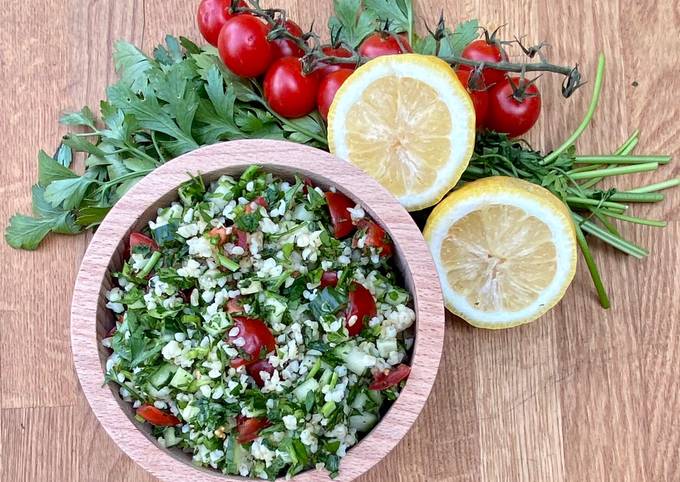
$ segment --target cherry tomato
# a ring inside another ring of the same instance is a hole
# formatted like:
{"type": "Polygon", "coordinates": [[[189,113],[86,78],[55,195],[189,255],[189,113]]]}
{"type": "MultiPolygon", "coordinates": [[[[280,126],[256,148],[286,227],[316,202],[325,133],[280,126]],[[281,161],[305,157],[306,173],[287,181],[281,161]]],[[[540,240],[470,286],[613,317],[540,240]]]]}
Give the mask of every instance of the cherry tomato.
{"type": "Polygon", "coordinates": [[[132,254],[133,249],[138,246],[145,246],[154,251],[160,250],[157,243],[151,238],[141,233],[137,232],[132,232],[129,237],[129,250],[132,254]]]}
{"type": "Polygon", "coordinates": [[[363,328],[364,323],[377,315],[377,310],[374,298],[368,289],[358,283],[354,282],[350,285],[348,299],[348,307],[346,313],[346,326],[350,336],[355,336],[359,334],[363,328]],[[351,325],[348,323],[353,316],[356,316],[356,321],[351,325]]]}
{"type": "Polygon", "coordinates": [[[335,287],[338,282],[338,276],[337,272],[331,271],[324,271],[321,278],[320,283],[320,287],[322,288],[330,286],[335,287]]]}
{"type": "MultiPolygon", "coordinates": [[[[235,15],[230,11],[231,4],[231,0],[202,0],[199,6],[197,14],[197,21],[200,32],[207,42],[214,46],[217,46],[220,32],[225,23],[235,15]]],[[[246,2],[242,1],[238,3],[240,7],[247,7],[246,2]]]]}
{"type": "Polygon", "coordinates": [[[234,336],[229,335],[228,340],[233,343],[237,338],[242,339],[246,342],[237,348],[249,356],[245,358],[238,357],[231,360],[231,366],[235,368],[244,365],[249,365],[256,362],[261,359],[261,355],[272,352],[276,347],[276,342],[274,336],[264,322],[258,319],[243,317],[234,317],[234,324],[238,329],[238,333],[234,336]]]}
{"type": "Polygon", "coordinates": [[[295,118],[304,116],[312,112],[316,105],[316,99],[319,82],[319,77],[317,73],[313,72],[307,75],[303,74],[301,61],[294,57],[286,57],[278,60],[272,65],[267,72],[263,82],[265,98],[273,110],[280,115],[287,118],[295,118]]]}
{"type": "Polygon", "coordinates": [[[136,414],[148,422],[155,426],[160,426],[167,427],[179,425],[182,422],[176,417],[170,413],[159,409],[152,405],[148,404],[145,404],[136,409],[136,414]]]}
{"type": "Polygon", "coordinates": [[[366,219],[362,219],[357,224],[358,231],[353,240],[353,247],[358,247],[358,240],[365,235],[364,243],[364,247],[372,247],[379,251],[380,255],[386,257],[393,254],[393,244],[385,230],[373,221],[366,219]]]}
{"type": "Polygon", "coordinates": [[[459,79],[470,95],[475,110],[476,118],[476,126],[478,129],[483,127],[488,111],[489,97],[488,93],[485,89],[477,88],[471,88],[469,85],[469,80],[473,70],[462,70],[458,69],[456,73],[459,79]]]}
{"type": "Polygon", "coordinates": [[[247,372],[254,380],[259,387],[264,387],[264,382],[261,377],[260,372],[266,372],[271,375],[274,371],[274,367],[271,365],[267,359],[263,359],[256,362],[246,367],[247,372]]]}
{"type": "Polygon", "coordinates": [[[395,386],[400,382],[408,377],[411,369],[408,365],[400,364],[398,366],[394,367],[390,370],[379,371],[374,374],[374,381],[369,386],[369,390],[383,390],[395,386]]]}
{"type": "MultiPolygon", "coordinates": [[[[488,42],[484,39],[478,39],[467,45],[461,54],[462,57],[471,60],[489,62],[501,62],[507,57],[498,44],[488,42]]],[[[484,69],[482,73],[484,81],[487,87],[491,87],[495,84],[503,82],[505,75],[503,71],[492,69],[484,69]]],[[[472,66],[460,65],[459,70],[472,70],[472,66]]]]}
{"type": "Polygon", "coordinates": [[[359,47],[358,52],[362,57],[373,58],[385,55],[399,54],[413,51],[405,35],[400,33],[398,42],[394,35],[382,32],[376,32],[365,39],[359,47]]]}
{"type": "Polygon", "coordinates": [[[340,69],[325,76],[320,82],[317,97],[317,104],[319,112],[325,121],[326,119],[332,102],[339,88],[344,82],[353,72],[353,70],[347,69],[340,69]]]}
{"type": "MultiPolygon", "coordinates": [[[[322,62],[318,62],[316,70],[322,78],[331,73],[341,69],[355,70],[355,66],[352,64],[333,64],[322,62]]],[[[325,46],[321,49],[326,56],[348,58],[352,57],[352,52],[342,47],[335,48],[331,46],[325,46]]]]}
{"type": "MultiPolygon", "coordinates": [[[[272,49],[272,60],[276,60],[283,57],[301,57],[304,55],[304,51],[294,40],[287,38],[278,38],[270,41],[272,49]]],[[[290,20],[285,20],[284,27],[288,32],[296,37],[302,37],[303,32],[298,24],[290,20]]]]}
{"type": "Polygon", "coordinates": [[[237,420],[237,428],[238,434],[237,439],[238,443],[243,444],[254,441],[258,437],[259,431],[271,425],[271,424],[267,418],[253,418],[239,417],[237,420]]]}
{"type": "Polygon", "coordinates": [[[489,107],[485,124],[488,129],[507,134],[510,138],[522,135],[531,129],[539,117],[541,109],[541,94],[535,84],[527,84],[526,80],[521,88],[525,89],[526,97],[522,100],[518,100],[513,96],[514,88],[520,87],[521,79],[514,77],[496,86],[489,91],[489,107]]]}
{"type": "Polygon", "coordinates": [[[258,77],[266,71],[272,61],[272,47],[267,38],[269,27],[256,17],[249,15],[240,15],[232,18],[227,21],[221,31],[218,40],[218,48],[220,57],[229,70],[242,77],[258,77]]]}
{"type": "Polygon", "coordinates": [[[240,313],[244,310],[239,297],[235,297],[237,298],[231,298],[227,303],[226,310],[228,314],[240,313]]]}
{"type": "Polygon", "coordinates": [[[348,235],[355,229],[348,208],[354,208],[356,204],[353,201],[343,194],[339,192],[327,191],[325,195],[329,210],[333,227],[335,237],[339,239],[348,235]]]}

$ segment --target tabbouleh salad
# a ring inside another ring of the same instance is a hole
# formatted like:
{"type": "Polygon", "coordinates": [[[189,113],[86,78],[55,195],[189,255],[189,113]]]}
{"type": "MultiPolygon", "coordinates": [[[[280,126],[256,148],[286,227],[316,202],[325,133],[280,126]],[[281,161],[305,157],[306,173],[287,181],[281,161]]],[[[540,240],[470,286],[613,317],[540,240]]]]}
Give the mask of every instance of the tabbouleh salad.
{"type": "Polygon", "coordinates": [[[363,208],[333,189],[325,191],[300,178],[290,183],[251,165],[238,180],[225,175],[208,187],[199,176],[179,187],[179,201],[159,210],[157,218],[149,223],[150,236],[137,232],[130,236],[130,255],[116,275],[117,285],[107,293],[107,307],[117,315],[116,325],[102,342],[113,351],[106,364],[107,380],[118,384],[121,397],[136,409],[136,418],[149,424],[162,447],[178,447],[193,455],[193,463],[230,474],[271,479],[317,467],[337,475],[341,458],[378,420],[388,404],[396,398],[410,370],[406,363],[413,340],[414,311],[409,307],[410,293],[398,285],[398,277],[390,262],[393,246],[385,231],[366,216],[363,208]]]}

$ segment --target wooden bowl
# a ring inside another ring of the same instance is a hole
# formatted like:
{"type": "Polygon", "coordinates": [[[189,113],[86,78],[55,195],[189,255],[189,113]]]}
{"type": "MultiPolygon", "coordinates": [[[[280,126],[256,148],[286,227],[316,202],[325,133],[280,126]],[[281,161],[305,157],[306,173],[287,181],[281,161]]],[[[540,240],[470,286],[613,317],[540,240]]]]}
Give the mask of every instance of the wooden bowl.
{"type": "MultiPolygon", "coordinates": [[[[416,334],[413,352],[411,374],[401,394],[378,424],[342,459],[338,481],[352,480],[364,473],[383,458],[405,435],[421,411],[430,392],[439,366],[444,336],[444,309],[437,274],[428,248],[419,230],[409,215],[387,191],[365,173],[326,152],[294,143],[264,140],[242,140],[213,145],[193,151],[167,163],[142,180],[116,204],[94,235],[83,259],[74,290],[71,314],[71,339],[74,361],[81,386],[95,414],[104,428],[122,450],[142,467],[163,481],[223,482],[248,480],[241,477],[223,475],[216,471],[192,466],[190,455],[160,447],[151,435],[149,427],[134,420],[131,404],[122,401],[115,386],[104,385],[105,362],[110,352],[101,346],[101,338],[114,324],[114,316],[106,307],[105,293],[113,286],[110,272],[121,266],[129,233],[143,228],[159,208],[177,199],[177,187],[189,178],[188,174],[200,174],[209,182],[224,174],[238,175],[248,166],[255,163],[284,178],[299,173],[322,187],[334,186],[364,207],[368,214],[388,231],[396,246],[396,263],[414,299],[416,316],[416,334]]],[[[295,481],[330,481],[325,470],[310,470],[297,475],[295,481]]]]}

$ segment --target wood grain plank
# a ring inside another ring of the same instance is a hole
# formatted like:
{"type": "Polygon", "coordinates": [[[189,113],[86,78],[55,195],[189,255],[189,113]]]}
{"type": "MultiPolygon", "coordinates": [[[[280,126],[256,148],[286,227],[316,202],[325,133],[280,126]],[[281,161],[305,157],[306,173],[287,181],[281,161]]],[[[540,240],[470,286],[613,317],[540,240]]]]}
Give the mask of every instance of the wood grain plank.
{"type": "Polygon", "coordinates": [[[78,481],[78,464],[79,454],[75,449],[76,433],[75,422],[80,415],[73,407],[32,407],[34,408],[0,409],[0,415],[2,430],[0,434],[3,463],[0,479],[5,481],[26,482],[42,481],[47,482],[78,481]]]}

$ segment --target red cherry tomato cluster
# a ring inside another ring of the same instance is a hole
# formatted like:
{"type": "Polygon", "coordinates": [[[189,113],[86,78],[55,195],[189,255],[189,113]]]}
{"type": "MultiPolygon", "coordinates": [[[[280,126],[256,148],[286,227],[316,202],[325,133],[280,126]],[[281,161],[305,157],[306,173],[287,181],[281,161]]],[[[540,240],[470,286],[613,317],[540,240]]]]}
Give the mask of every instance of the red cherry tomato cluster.
{"type": "MultiPolygon", "coordinates": [[[[541,108],[541,98],[540,93],[536,85],[516,76],[508,76],[502,71],[490,68],[484,68],[481,73],[481,77],[471,82],[474,77],[472,68],[461,64],[456,71],[459,79],[470,95],[476,113],[476,128],[481,129],[487,129],[507,134],[511,137],[521,136],[530,130],[536,122],[540,114],[541,108]]],[[[462,52],[462,57],[472,60],[491,63],[495,63],[507,60],[507,56],[498,43],[489,41],[485,39],[479,39],[470,43],[462,52]]]]}
{"type": "MultiPolygon", "coordinates": [[[[287,37],[269,39],[272,28],[283,28],[294,37],[302,38],[304,33],[298,24],[291,20],[279,20],[273,27],[257,16],[233,11],[231,0],[202,0],[198,9],[197,20],[200,32],[209,43],[218,47],[220,57],[228,69],[237,75],[250,78],[262,78],[264,95],[271,109],[281,116],[288,118],[302,117],[314,111],[318,106],[322,116],[326,118],[331,102],[340,86],[353,70],[351,66],[343,66],[320,63],[312,73],[305,73],[300,59],[305,53],[299,42],[287,37]],[[326,76],[339,70],[343,72],[326,81],[326,76]]],[[[321,49],[327,56],[352,57],[352,51],[326,46],[321,49]]],[[[247,8],[246,2],[240,2],[238,7],[247,8]]]]}

